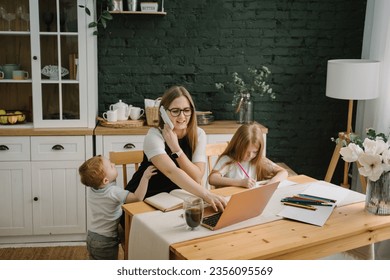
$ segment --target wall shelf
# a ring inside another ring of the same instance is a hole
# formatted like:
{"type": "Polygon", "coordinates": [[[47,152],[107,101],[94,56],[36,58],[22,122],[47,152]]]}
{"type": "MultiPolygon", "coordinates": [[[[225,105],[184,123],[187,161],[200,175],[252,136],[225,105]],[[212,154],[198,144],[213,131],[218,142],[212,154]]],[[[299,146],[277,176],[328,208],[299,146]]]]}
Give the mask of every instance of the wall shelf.
{"type": "Polygon", "coordinates": [[[159,15],[164,16],[168,13],[164,12],[150,12],[134,11],[110,11],[110,14],[122,14],[143,15],[159,15]]]}

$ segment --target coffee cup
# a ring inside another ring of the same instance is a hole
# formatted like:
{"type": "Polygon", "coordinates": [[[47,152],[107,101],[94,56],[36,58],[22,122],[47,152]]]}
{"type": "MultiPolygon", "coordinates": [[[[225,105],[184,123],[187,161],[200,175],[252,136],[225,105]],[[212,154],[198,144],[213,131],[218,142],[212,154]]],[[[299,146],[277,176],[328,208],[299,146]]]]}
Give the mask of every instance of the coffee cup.
{"type": "Polygon", "coordinates": [[[14,80],[24,80],[29,78],[29,73],[27,71],[19,70],[15,70],[11,73],[13,73],[12,76],[14,80]]]}
{"type": "Polygon", "coordinates": [[[144,111],[145,110],[139,107],[131,107],[130,109],[130,113],[129,115],[132,120],[138,120],[142,115],[143,117],[144,111]]]}
{"type": "Polygon", "coordinates": [[[118,121],[117,110],[108,110],[108,111],[103,113],[103,119],[104,119],[109,122],[114,122],[118,121]]]}
{"type": "Polygon", "coordinates": [[[0,79],[3,79],[4,77],[4,72],[0,71],[0,79]]]}
{"type": "Polygon", "coordinates": [[[5,64],[1,66],[0,67],[2,72],[4,72],[4,79],[12,79],[13,77],[13,72],[14,70],[18,70],[20,69],[20,65],[18,64],[5,64]]]}

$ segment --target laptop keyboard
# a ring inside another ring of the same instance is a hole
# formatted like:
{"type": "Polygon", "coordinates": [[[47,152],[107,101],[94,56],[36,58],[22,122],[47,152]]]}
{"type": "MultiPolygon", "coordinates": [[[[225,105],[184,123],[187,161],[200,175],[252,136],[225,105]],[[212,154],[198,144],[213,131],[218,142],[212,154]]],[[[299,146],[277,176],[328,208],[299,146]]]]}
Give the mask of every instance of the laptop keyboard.
{"type": "Polygon", "coordinates": [[[216,213],[210,216],[206,217],[203,219],[203,223],[210,226],[211,227],[215,227],[215,226],[220,218],[223,212],[220,212],[216,213]]]}

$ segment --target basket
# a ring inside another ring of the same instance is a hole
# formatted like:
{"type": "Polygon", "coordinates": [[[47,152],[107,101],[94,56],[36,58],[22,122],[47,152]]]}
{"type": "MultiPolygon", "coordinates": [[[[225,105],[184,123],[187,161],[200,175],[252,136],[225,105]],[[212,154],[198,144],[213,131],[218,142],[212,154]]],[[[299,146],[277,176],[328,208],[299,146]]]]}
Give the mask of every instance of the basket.
{"type": "Polygon", "coordinates": [[[142,127],[144,123],[144,121],[143,119],[137,120],[128,120],[113,122],[109,122],[100,117],[97,117],[97,119],[100,123],[101,126],[115,128],[125,128],[138,127],[142,127]]]}
{"type": "MultiPolygon", "coordinates": [[[[157,127],[159,123],[159,107],[158,105],[156,106],[151,106],[145,107],[145,111],[147,123],[148,126],[152,126],[157,127]]],[[[155,100],[155,103],[159,104],[161,99],[161,97],[155,100]]]]}

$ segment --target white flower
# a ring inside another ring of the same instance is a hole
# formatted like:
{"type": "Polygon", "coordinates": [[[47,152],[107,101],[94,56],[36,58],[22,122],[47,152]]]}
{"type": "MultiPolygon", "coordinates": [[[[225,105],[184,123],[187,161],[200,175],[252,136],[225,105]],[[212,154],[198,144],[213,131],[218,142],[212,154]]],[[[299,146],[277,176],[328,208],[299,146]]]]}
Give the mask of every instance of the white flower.
{"type": "Polygon", "coordinates": [[[363,145],[365,153],[374,155],[378,155],[383,153],[383,152],[389,148],[388,143],[385,143],[382,138],[375,140],[373,140],[366,138],[363,143],[363,145]]]}
{"type": "Polygon", "coordinates": [[[352,143],[345,147],[341,148],[340,153],[341,154],[344,161],[349,162],[355,162],[357,159],[358,161],[358,157],[362,152],[363,154],[363,149],[361,148],[357,145],[353,143],[352,143]]]}
{"type": "Polygon", "coordinates": [[[363,166],[359,168],[359,173],[364,176],[369,178],[372,181],[377,181],[383,172],[384,170],[382,166],[382,158],[380,155],[361,153],[358,159],[358,161],[363,166]]]}
{"type": "Polygon", "coordinates": [[[358,137],[352,136],[349,137],[350,142],[347,146],[340,149],[340,153],[344,161],[349,162],[353,162],[358,161],[361,166],[358,170],[361,175],[366,177],[372,181],[377,181],[384,172],[390,171],[390,144],[388,141],[388,137],[382,133],[376,134],[375,130],[369,129],[367,132],[367,138],[362,142],[358,137]]]}

